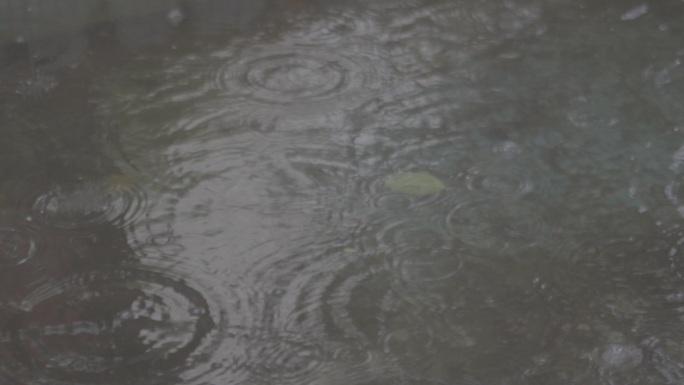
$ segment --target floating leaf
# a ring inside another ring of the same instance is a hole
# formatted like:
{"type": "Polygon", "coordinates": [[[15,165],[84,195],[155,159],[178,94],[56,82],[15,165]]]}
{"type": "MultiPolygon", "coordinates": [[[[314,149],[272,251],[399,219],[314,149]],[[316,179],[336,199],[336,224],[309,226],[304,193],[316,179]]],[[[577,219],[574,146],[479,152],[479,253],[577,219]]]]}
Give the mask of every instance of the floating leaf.
{"type": "Polygon", "coordinates": [[[134,177],[130,175],[126,174],[111,174],[106,177],[105,180],[109,185],[111,187],[120,189],[128,192],[132,191],[136,183],[136,181],[134,177]]]}
{"type": "Polygon", "coordinates": [[[405,172],[407,173],[396,174],[391,176],[386,180],[385,184],[387,188],[394,192],[398,192],[416,196],[421,196],[434,194],[439,192],[445,188],[444,184],[436,177],[426,172],[405,172]]]}

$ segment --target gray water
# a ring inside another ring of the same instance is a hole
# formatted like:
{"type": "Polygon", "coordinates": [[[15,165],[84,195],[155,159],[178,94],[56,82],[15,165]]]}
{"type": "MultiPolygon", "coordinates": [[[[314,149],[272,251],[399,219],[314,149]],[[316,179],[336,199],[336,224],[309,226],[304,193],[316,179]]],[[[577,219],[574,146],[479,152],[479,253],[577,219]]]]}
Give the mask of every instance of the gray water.
{"type": "Polygon", "coordinates": [[[239,384],[355,385],[684,384],[684,228],[684,4],[680,1],[525,0],[497,1],[393,0],[353,1],[311,0],[0,1],[0,385],[216,385],[239,384]]]}

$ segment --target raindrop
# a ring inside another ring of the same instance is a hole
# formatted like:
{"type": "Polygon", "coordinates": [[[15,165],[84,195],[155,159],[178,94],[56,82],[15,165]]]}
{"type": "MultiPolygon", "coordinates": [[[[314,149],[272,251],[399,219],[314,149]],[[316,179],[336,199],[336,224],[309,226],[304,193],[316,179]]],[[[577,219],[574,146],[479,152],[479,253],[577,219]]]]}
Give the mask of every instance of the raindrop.
{"type": "Polygon", "coordinates": [[[465,182],[468,189],[480,195],[504,198],[519,198],[533,191],[534,184],[520,167],[498,164],[481,164],[469,168],[464,175],[465,182]]]}
{"type": "Polygon", "coordinates": [[[21,227],[2,227],[0,230],[0,266],[6,267],[19,266],[43,252],[45,243],[43,239],[38,234],[21,227]]]}
{"type": "Polygon", "coordinates": [[[178,8],[174,8],[167,13],[167,17],[170,23],[174,26],[178,26],[185,18],[186,17],[182,10],[178,8]]]}
{"type": "Polygon", "coordinates": [[[167,233],[163,233],[159,234],[155,234],[148,237],[147,243],[153,246],[165,246],[170,244],[174,242],[175,241],[175,237],[171,234],[167,233]]]}
{"type": "Polygon", "coordinates": [[[684,70],[681,58],[679,57],[664,65],[661,64],[661,68],[657,71],[653,77],[653,81],[656,91],[654,103],[668,118],[676,122],[682,121],[682,114],[679,108],[682,102],[682,89],[684,86],[684,70]]]}
{"type": "Polygon", "coordinates": [[[641,4],[629,10],[622,14],[621,19],[621,20],[625,21],[632,20],[636,19],[644,15],[648,12],[649,8],[647,4],[641,4]]]}
{"type": "Polygon", "coordinates": [[[621,370],[630,368],[640,365],[643,359],[643,354],[640,348],[632,345],[616,344],[609,344],[603,351],[601,355],[602,360],[605,366],[611,369],[621,370]]]}
{"type": "Polygon", "coordinates": [[[522,152],[522,150],[515,142],[509,141],[504,141],[493,146],[492,150],[495,153],[501,154],[504,158],[509,159],[513,158],[522,152]]]}

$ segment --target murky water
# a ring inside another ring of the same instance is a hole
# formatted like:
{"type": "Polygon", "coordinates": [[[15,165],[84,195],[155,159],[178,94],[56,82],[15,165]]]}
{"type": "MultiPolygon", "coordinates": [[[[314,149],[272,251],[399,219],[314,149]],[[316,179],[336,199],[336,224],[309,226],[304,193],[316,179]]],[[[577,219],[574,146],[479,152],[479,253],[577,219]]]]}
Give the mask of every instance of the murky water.
{"type": "Polygon", "coordinates": [[[680,384],[684,382],[684,263],[682,254],[684,205],[684,2],[672,0],[644,2],[540,0],[486,1],[408,0],[341,1],[321,0],[56,1],[0,0],[0,383],[22,385],[123,384],[188,385],[265,384],[357,385],[680,384]]]}

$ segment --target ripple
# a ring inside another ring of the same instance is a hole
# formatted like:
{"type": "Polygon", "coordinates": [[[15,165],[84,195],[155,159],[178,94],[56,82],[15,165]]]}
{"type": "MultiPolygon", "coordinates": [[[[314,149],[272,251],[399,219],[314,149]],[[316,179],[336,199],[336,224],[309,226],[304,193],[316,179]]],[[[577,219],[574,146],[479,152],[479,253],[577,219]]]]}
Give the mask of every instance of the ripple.
{"type": "Polygon", "coordinates": [[[463,260],[455,250],[431,250],[420,254],[410,253],[404,253],[397,259],[395,263],[399,278],[402,285],[423,290],[427,288],[432,288],[442,283],[448,285],[450,281],[463,267],[463,260]]]}
{"type": "Polygon", "coordinates": [[[610,344],[602,352],[601,357],[604,365],[609,368],[615,370],[624,370],[640,365],[643,359],[643,353],[641,349],[634,345],[610,344]]]}
{"type": "Polygon", "coordinates": [[[289,45],[285,43],[270,46],[266,45],[253,46],[242,52],[229,52],[215,55],[228,61],[221,63],[213,75],[213,84],[226,97],[236,97],[235,109],[240,112],[247,112],[259,117],[266,115],[275,116],[286,114],[290,116],[307,115],[320,115],[325,112],[337,111],[361,103],[389,85],[388,73],[383,67],[386,63],[376,49],[362,47],[357,45],[343,46],[333,51],[320,47],[289,45]]]}
{"type": "Polygon", "coordinates": [[[429,36],[415,36],[416,31],[411,31],[402,36],[395,36],[394,41],[390,44],[394,64],[397,70],[410,76],[419,77],[420,81],[426,81],[432,76],[446,80],[440,73],[446,71],[453,72],[452,68],[464,68],[468,62],[470,52],[465,44],[452,41],[454,36],[439,37],[431,36],[434,34],[429,32],[429,36]]]}
{"type": "Polygon", "coordinates": [[[240,336],[247,327],[257,327],[261,318],[259,297],[243,283],[235,280],[228,284],[218,282],[211,276],[203,274],[202,287],[187,279],[203,273],[196,269],[188,270],[188,266],[176,266],[184,274],[177,274],[148,267],[127,266],[104,271],[90,271],[40,285],[15,306],[0,308],[3,318],[0,346],[0,355],[3,359],[0,372],[13,379],[60,385],[79,383],[120,384],[174,383],[178,381],[188,384],[204,384],[210,378],[232,383],[244,379],[249,373],[247,368],[240,366],[247,354],[240,336]]]}
{"type": "Polygon", "coordinates": [[[116,31],[120,43],[126,48],[136,50],[148,45],[160,45],[169,41],[171,36],[174,25],[174,18],[168,16],[170,11],[168,9],[172,7],[169,1],[152,1],[143,3],[132,1],[123,0],[108,5],[110,20],[116,31]]]}
{"type": "MultiPolygon", "coordinates": [[[[568,263],[581,271],[585,270],[595,276],[605,276],[607,280],[599,280],[600,286],[616,286],[622,289],[629,289],[631,279],[672,279],[682,272],[678,269],[672,269],[678,266],[673,263],[677,254],[676,245],[664,238],[655,235],[651,236],[620,236],[601,238],[591,238],[579,244],[564,255],[561,262],[568,263]]],[[[598,285],[592,285],[595,289],[598,285]]]]}
{"type": "MultiPolygon", "coordinates": [[[[304,100],[319,99],[334,94],[347,87],[348,75],[345,69],[345,63],[338,64],[338,58],[322,55],[318,53],[314,56],[309,54],[284,52],[276,55],[269,53],[266,57],[256,58],[245,64],[240,63],[239,66],[250,67],[243,75],[245,83],[251,86],[250,90],[254,98],[265,103],[289,103],[304,100]]],[[[234,78],[229,74],[223,76],[223,80],[234,78]]],[[[229,89],[229,84],[223,86],[229,89]]]]}
{"type": "Polygon", "coordinates": [[[99,179],[86,179],[82,178],[76,181],[55,183],[49,186],[48,190],[36,198],[31,207],[31,220],[35,223],[42,225],[54,230],[80,232],[109,224],[124,227],[135,221],[144,211],[147,203],[145,194],[134,185],[131,177],[118,175],[99,179]]]}
{"type": "MultiPolygon", "coordinates": [[[[403,253],[399,250],[363,250],[353,243],[337,245],[317,254],[295,257],[276,268],[291,271],[277,300],[277,324],[284,323],[283,329],[300,331],[329,340],[342,341],[365,347],[381,346],[391,362],[396,360],[404,372],[419,373],[434,364],[455,368],[474,364],[504,373],[516,373],[521,364],[529,365],[524,358],[508,358],[492,352],[522,351],[527,356],[537,353],[553,342],[560,323],[540,286],[535,284],[534,260],[522,261],[523,256],[495,255],[465,245],[452,250],[435,248],[432,253],[403,253]]],[[[390,226],[383,236],[391,239],[398,233],[408,234],[412,228],[408,225],[403,232],[390,226]]],[[[429,232],[425,238],[433,238],[439,232],[429,232]]]]}
{"type": "Polygon", "coordinates": [[[393,27],[400,30],[427,25],[431,27],[473,42],[480,40],[486,44],[493,44],[505,38],[514,37],[532,27],[539,20],[540,10],[537,6],[516,3],[492,4],[485,5],[481,3],[463,4],[446,1],[436,1],[429,4],[422,2],[414,6],[405,6],[396,9],[396,13],[392,15],[394,20],[393,27]]]}
{"type": "MultiPolygon", "coordinates": [[[[344,147],[339,145],[310,145],[306,146],[298,145],[285,150],[285,157],[289,165],[308,177],[306,178],[322,188],[323,186],[335,187],[350,177],[356,170],[355,166],[346,153],[344,147]]],[[[310,132],[306,137],[312,141],[315,141],[314,133],[310,132]]]]}
{"type": "Polygon", "coordinates": [[[40,235],[22,227],[0,227],[0,266],[7,268],[8,267],[18,266],[23,264],[29,260],[43,253],[45,249],[45,240],[40,235]]]}
{"type": "Polygon", "coordinates": [[[373,0],[368,3],[370,8],[385,12],[389,11],[398,10],[404,10],[408,8],[413,7],[419,6],[425,2],[421,0],[373,0]]]}
{"type": "Polygon", "coordinates": [[[659,109],[671,119],[681,122],[684,117],[679,107],[684,100],[684,71],[682,67],[682,58],[678,58],[664,66],[654,74],[654,84],[657,91],[656,104],[659,109]]]}
{"type": "Polygon", "coordinates": [[[139,245],[139,246],[143,254],[148,255],[155,255],[168,257],[172,256],[176,256],[186,251],[185,247],[179,242],[178,237],[174,235],[172,231],[168,231],[149,235],[143,244],[139,245]]]}
{"type": "Polygon", "coordinates": [[[300,330],[310,334],[325,336],[330,340],[358,342],[364,344],[377,340],[379,314],[384,310],[379,307],[382,297],[387,294],[390,288],[390,277],[384,264],[384,258],[358,251],[350,245],[329,249],[309,257],[308,262],[300,261],[297,272],[283,288],[282,295],[278,300],[279,320],[285,324],[288,330],[300,330]]]}
{"type": "Polygon", "coordinates": [[[402,252],[437,250],[448,248],[450,237],[439,228],[434,226],[434,223],[431,217],[427,216],[426,218],[402,218],[398,220],[389,218],[384,218],[375,223],[371,223],[356,230],[356,236],[361,242],[361,247],[367,251],[371,250],[394,254],[402,252]]]}
{"type": "Polygon", "coordinates": [[[472,166],[465,172],[463,178],[468,189],[479,194],[496,197],[504,198],[519,198],[533,191],[534,187],[534,183],[525,173],[525,172],[515,165],[487,164],[472,166]]]}
{"type": "Polygon", "coordinates": [[[682,206],[684,203],[684,181],[678,179],[667,184],[664,190],[665,195],[671,203],[678,206],[682,206]]]}
{"type": "Polygon", "coordinates": [[[675,383],[680,382],[684,377],[684,370],[681,366],[680,363],[683,357],[683,352],[680,344],[675,340],[666,340],[653,348],[652,356],[652,360],[657,371],[670,382],[675,383]]]}
{"type": "Polygon", "coordinates": [[[244,362],[238,363],[237,366],[246,368],[251,376],[267,383],[291,383],[298,384],[305,383],[313,377],[317,376],[329,358],[321,345],[301,334],[278,332],[256,332],[252,331],[237,336],[245,345],[245,351],[244,362]]]}
{"type": "Polygon", "coordinates": [[[366,346],[323,339],[313,338],[310,331],[296,333],[270,329],[247,328],[234,334],[244,354],[235,361],[235,366],[249,373],[246,377],[249,383],[282,383],[286,384],[319,383],[359,383],[363,381],[383,379],[396,375],[398,368],[383,355],[366,346]]]}
{"type": "Polygon", "coordinates": [[[286,34],[285,39],[289,41],[295,41],[303,45],[335,45],[346,44],[352,41],[372,39],[377,33],[379,27],[375,21],[376,12],[366,9],[362,12],[338,8],[326,11],[313,13],[307,12],[299,12],[295,14],[288,20],[290,27],[286,34]]]}
{"type": "Polygon", "coordinates": [[[632,331],[656,333],[661,334],[663,330],[677,330],[670,327],[684,316],[681,309],[683,299],[680,294],[682,289],[681,278],[683,273],[679,258],[679,245],[674,241],[660,235],[654,234],[646,235],[640,234],[635,236],[623,235],[589,238],[573,245],[563,252],[558,253],[549,272],[554,285],[564,296],[566,300],[574,301],[574,306],[579,306],[577,314],[584,312],[591,314],[596,311],[600,311],[606,319],[632,325],[632,331]]]}
{"type": "Polygon", "coordinates": [[[54,77],[40,73],[30,74],[27,79],[21,81],[21,83],[16,86],[15,93],[25,96],[33,96],[33,97],[48,93],[55,88],[58,84],[57,80],[54,77]]]}
{"type": "Polygon", "coordinates": [[[104,272],[95,271],[72,276],[55,284],[38,287],[20,302],[21,313],[14,315],[13,321],[6,324],[4,332],[12,337],[2,345],[0,352],[4,356],[3,371],[16,380],[54,384],[71,383],[141,383],[162,377],[169,379],[187,369],[185,365],[205,354],[215,341],[211,341],[220,325],[219,315],[214,303],[209,302],[203,293],[178,277],[146,269],[127,267],[104,272]]]}
{"type": "MultiPolygon", "coordinates": [[[[463,104],[471,103],[482,98],[479,94],[465,78],[456,77],[450,80],[450,87],[444,87],[444,79],[436,79],[437,84],[426,87],[414,87],[411,83],[403,85],[404,88],[395,93],[372,100],[364,106],[364,111],[372,116],[379,116],[382,120],[382,124],[393,129],[388,134],[396,135],[405,134],[407,139],[419,137],[424,140],[428,134],[436,135],[436,134],[456,136],[472,127],[472,123],[468,122],[461,116],[463,104]]],[[[440,139],[451,140],[448,138],[440,137],[440,139]]]]}
{"type": "Polygon", "coordinates": [[[531,268],[533,261],[523,262],[481,252],[466,246],[453,251],[450,256],[460,261],[456,266],[452,265],[452,274],[434,291],[427,284],[422,291],[418,285],[412,285],[409,290],[403,290],[390,298],[393,303],[384,305],[388,310],[383,313],[381,321],[384,350],[412,372],[421,372],[427,368],[438,367],[455,369],[466,367],[474,370],[474,374],[516,376],[532,365],[528,359],[553,345],[562,321],[548,301],[542,289],[534,285],[534,273],[531,268]],[[517,352],[517,356],[509,356],[511,351],[517,352]]]}
{"type": "Polygon", "coordinates": [[[401,370],[397,367],[396,363],[389,360],[387,356],[368,347],[356,344],[347,344],[337,348],[333,346],[331,355],[332,359],[324,372],[321,376],[321,383],[340,384],[344,383],[357,385],[366,384],[368,385],[382,383],[387,383],[397,377],[401,370]]]}
{"type": "Polygon", "coordinates": [[[446,225],[452,235],[463,242],[475,247],[487,249],[516,251],[549,242],[555,232],[553,227],[548,223],[543,211],[537,206],[525,202],[507,203],[486,199],[476,199],[463,202],[455,206],[446,217],[446,225]]]}
{"type": "MultiPolygon", "coordinates": [[[[329,279],[323,280],[321,289],[313,290],[313,286],[308,286],[309,290],[302,292],[299,299],[302,306],[296,314],[296,320],[321,323],[329,336],[358,342],[362,344],[375,344],[378,340],[378,333],[381,329],[380,319],[384,318],[385,308],[381,305],[385,297],[390,295],[390,282],[391,276],[381,267],[371,262],[371,266],[362,268],[355,264],[350,264],[329,279]]],[[[316,280],[311,280],[310,285],[317,284],[316,280]]]]}

